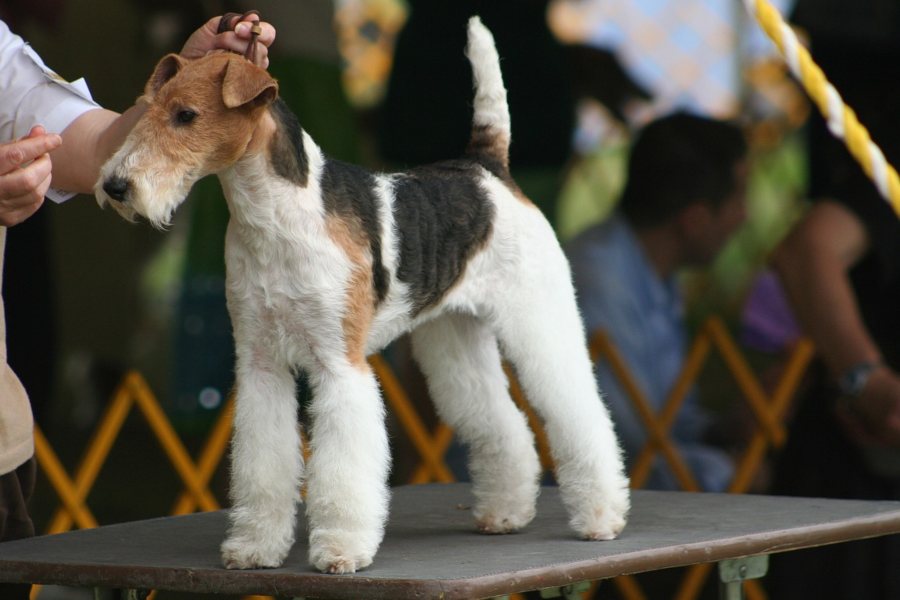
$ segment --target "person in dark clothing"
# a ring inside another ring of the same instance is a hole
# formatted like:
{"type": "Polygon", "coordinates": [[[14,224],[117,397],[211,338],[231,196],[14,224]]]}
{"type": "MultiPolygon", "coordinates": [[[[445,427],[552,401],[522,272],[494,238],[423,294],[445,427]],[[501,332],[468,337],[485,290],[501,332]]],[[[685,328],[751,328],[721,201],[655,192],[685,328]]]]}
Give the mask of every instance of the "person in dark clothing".
{"type": "MultiPolygon", "coordinates": [[[[786,288],[797,317],[817,347],[820,363],[812,370],[812,383],[791,424],[788,442],[777,461],[773,492],[786,495],[865,499],[900,499],[900,309],[900,220],[838,139],[831,136],[823,119],[815,115],[809,125],[810,197],[816,199],[808,212],[773,253],[772,262],[786,288]]],[[[900,102],[900,5],[886,0],[862,1],[799,1],[794,19],[810,34],[812,56],[861,120],[892,165],[900,164],[900,123],[895,114],[900,102]]],[[[768,581],[771,600],[801,597],[823,599],[900,599],[900,535],[775,556],[768,581]]]]}

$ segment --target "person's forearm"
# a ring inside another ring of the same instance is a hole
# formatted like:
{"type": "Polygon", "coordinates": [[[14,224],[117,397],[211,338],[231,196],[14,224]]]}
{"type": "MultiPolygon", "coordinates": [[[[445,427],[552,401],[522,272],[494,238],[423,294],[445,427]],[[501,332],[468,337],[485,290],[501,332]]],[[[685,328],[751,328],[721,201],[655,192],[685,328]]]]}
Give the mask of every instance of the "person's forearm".
{"type": "MultiPolygon", "coordinates": [[[[842,206],[827,201],[816,206],[775,251],[772,262],[785,286],[796,314],[834,377],[840,381],[852,368],[865,363],[880,363],[882,358],[879,349],[866,328],[848,275],[851,268],[858,263],[870,247],[869,235],[858,217],[842,206]]],[[[890,368],[882,367],[866,371],[870,374],[855,391],[851,391],[835,408],[846,430],[854,439],[866,445],[883,444],[900,447],[900,375],[890,368]]]]}
{"type": "MultiPolygon", "coordinates": [[[[848,272],[867,246],[865,234],[858,222],[838,213],[825,214],[813,215],[824,225],[817,227],[802,224],[774,253],[772,263],[785,287],[797,317],[832,373],[837,377],[849,368],[864,361],[878,361],[881,353],[866,329],[849,280],[848,272]]],[[[833,207],[829,210],[847,210],[833,207]]]]}
{"type": "Polygon", "coordinates": [[[865,328],[845,272],[833,264],[828,264],[820,258],[808,257],[809,261],[781,268],[776,261],[776,266],[803,327],[812,340],[831,371],[837,375],[858,362],[878,360],[879,352],[865,328]]]}
{"type": "Polygon", "coordinates": [[[94,110],[83,114],[66,128],[62,133],[63,144],[51,154],[53,165],[52,185],[56,188],[79,193],[91,193],[104,163],[124,141],[130,131],[145,110],[143,102],[139,102],[122,114],[102,109],[94,110]]]}

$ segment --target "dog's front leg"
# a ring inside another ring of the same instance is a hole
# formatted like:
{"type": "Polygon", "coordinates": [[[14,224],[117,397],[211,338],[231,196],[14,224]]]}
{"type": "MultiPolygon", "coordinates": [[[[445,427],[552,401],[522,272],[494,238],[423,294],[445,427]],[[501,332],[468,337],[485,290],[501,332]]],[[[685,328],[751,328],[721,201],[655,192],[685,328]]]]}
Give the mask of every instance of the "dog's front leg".
{"type": "Polygon", "coordinates": [[[364,360],[357,364],[343,364],[336,367],[326,367],[310,375],[314,396],[310,411],[312,419],[311,442],[312,451],[308,466],[306,507],[310,530],[309,561],[319,570],[331,573],[351,573],[370,564],[382,539],[387,515],[389,494],[387,484],[390,456],[384,421],[384,409],[374,375],[364,360]]]}
{"type": "Polygon", "coordinates": [[[221,550],[224,565],[229,568],[277,567],[282,564],[294,541],[295,520],[303,465],[298,426],[295,381],[289,369],[263,357],[261,349],[247,350],[238,346],[236,408],[232,448],[232,468],[230,494],[233,506],[230,512],[230,530],[221,550]]]}

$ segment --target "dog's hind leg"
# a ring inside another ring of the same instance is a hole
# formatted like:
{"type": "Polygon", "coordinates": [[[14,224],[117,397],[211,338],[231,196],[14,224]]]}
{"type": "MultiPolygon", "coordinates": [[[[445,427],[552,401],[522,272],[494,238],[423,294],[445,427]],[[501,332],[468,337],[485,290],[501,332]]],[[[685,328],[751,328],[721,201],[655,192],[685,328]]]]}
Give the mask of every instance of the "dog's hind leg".
{"type": "Polygon", "coordinates": [[[624,473],[621,455],[611,420],[598,392],[567,265],[560,249],[555,243],[540,249],[540,264],[525,265],[528,275],[503,296],[493,316],[504,353],[513,363],[528,400],[544,421],[563,501],[568,509],[571,527],[582,537],[588,539],[613,539],[623,529],[629,505],[628,480],[624,473]]]}
{"type": "Polygon", "coordinates": [[[510,398],[496,338],[484,323],[473,317],[457,313],[450,313],[418,327],[412,334],[413,352],[427,379],[439,416],[449,424],[468,448],[470,473],[476,498],[474,514],[478,528],[486,533],[504,533],[520,529],[531,521],[535,513],[535,503],[539,490],[540,467],[532,434],[523,415],[510,398]]]}
{"type": "Polygon", "coordinates": [[[307,513],[310,530],[309,561],[319,570],[331,573],[351,573],[370,564],[382,539],[387,516],[389,495],[387,481],[390,459],[388,440],[384,420],[384,409],[374,374],[364,360],[351,364],[337,361],[309,374],[314,396],[309,410],[312,422],[311,439],[311,453],[307,470],[307,513]]]}
{"type": "Polygon", "coordinates": [[[295,381],[289,368],[276,366],[259,355],[251,358],[252,351],[238,347],[236,405],[232,452],[230,530],[221,548],[223,563],[229,568],[280,567],[294,541],[296,506],[300,499],[300,483],[302,475],[302,458],[298,428],[295,381]]]}

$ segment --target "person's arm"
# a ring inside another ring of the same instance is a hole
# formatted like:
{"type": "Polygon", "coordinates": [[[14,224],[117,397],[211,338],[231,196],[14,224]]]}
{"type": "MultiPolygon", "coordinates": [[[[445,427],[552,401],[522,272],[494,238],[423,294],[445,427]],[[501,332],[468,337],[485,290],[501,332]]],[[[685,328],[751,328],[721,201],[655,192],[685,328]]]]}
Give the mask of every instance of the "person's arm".
{"type": "Polygon", "coordinates": [[[70,124],[61,134],[62,145],[50,154],[53,166],[52,185],[56,188],[79,193],[91,193],[98,178],[101,167],[106,161],[124,141],[133,126],[144,112],[144,106],[139,102],[121,114],[105,109],[91,110],[83,114],[70,124]]]}
{"type": "MultiPolygon", "coordinates": [[[[101,167],[122,143],[146,108],[139,102],[121,114],[105,109],[89,110],[73,121],[62,133],[62,145],[50,154],[52,165],[52,186],[71,192],[92,193],[101,167]]],[[[250,38],[250,22],[240,22],[233,31],[217,33],[220,17],[214,17],[192,34],[181,51],[181,55],[187,58],[198,58],[215,49],[225,49],[243,52],[250,38]]],[[[268,46],[275,40],[275,30],[269,23],[260,23],[262,31],[256,41],[257,46],[256,61],[262,67],[268,66],[268,46]]]]}
{"type": "MultiPolygon", "coordinates": [[[[870,244],[868,233],[858,217],[838,203],[825,201],[816,204],[773,253],[772,264],[780,276],[799,320],[835,379],[856,365],[868,362],[881,363],[881,353],[865,326],[848,275],[849,271],[868,251],[870,244]]],[[[881,442],[900,445],[900,376],[885,365],[872,371],[868,381],[852,405],[865,428],[881,442]]]]}

